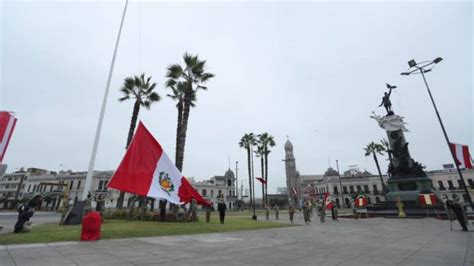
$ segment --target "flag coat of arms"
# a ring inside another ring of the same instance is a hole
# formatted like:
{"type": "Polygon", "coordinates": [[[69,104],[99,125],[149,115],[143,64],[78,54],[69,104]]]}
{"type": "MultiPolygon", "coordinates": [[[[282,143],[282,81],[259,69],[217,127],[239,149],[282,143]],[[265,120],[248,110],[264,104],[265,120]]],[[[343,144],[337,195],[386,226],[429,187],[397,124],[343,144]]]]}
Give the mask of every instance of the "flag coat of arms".
{"type": "Polygon", "coordinates": [[[0,163],[2,162],[7,148],[15,127],[17,119],[14,117],[12,113],[4,111],[0,111],[0,163]]]}
{"type": "Polygon", "coordinates": [[[326,208],[327,209],[331,209],[333,208],[333,204],[330,197],[329,192],[326,192],[324,195],[324,200],[326,208]]]}
{"type": "Polygon", "coordinates": [[[202,197],[179,171],[171,161],[156,139],[151,134],[140,120],[137,130],[123,159],[118,168],[108,183],[108,187],[122,191],[148,197],[164,199],[175,204],[182,204],[187,203],[194,199],[200,204],[208,206],[211,204],[202,197]]]}
{"type": "Polygon", "coordinates": [[[357,197],[355,201],[356,207],[360,208],[364,208],[367,204],[367,200],[365,195],[361,195],[357,196],[357,197]]]}
{"type": "Polygon", "coordinates": [[[426,205],[430,206],[432,205],[436,205],[437,201],[437,198],[435,194],[433,193],[425,194],[421,193],[420,195],[419,193],[419,201],[421,205],[426,205]]]}
{"type": "Polygon", "coordinates": [[[450,143],[450,147],[452,151],[455,156],[455,163],[461,168],[472,169],[473,167],[472,163],[472,159],[470,155],[468,146],[459,144],[450,143]]]}

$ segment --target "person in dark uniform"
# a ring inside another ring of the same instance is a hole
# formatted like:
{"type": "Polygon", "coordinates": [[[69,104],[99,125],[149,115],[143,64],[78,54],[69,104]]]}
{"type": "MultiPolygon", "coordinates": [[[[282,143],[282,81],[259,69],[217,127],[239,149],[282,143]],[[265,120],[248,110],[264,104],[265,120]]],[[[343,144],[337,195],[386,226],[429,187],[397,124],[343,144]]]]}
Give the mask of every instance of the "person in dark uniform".
{"type": "Polygon", "coordinates": [[[460,224],[463,229],[463,231],[468,231],[465,219],[463,212],[462,206],[458,203],[451,200],[448,200],[446,203],[447,208],[453,211],[460,224]]]}
{"type": "Polygon", "coordinates": [[[14,233],[27,232],[31,231],[31,224],[30,219],[33,215],[34,213],[33,209],[28,206],[27,205],[24,209],[19,212],[18,220],[17,221],[14,226],[14,233]]]}
{"type": "Polygon", "coordinates": [[[222,201],[221,200],[218,204],[218,210],[220,218],[220,223],[223,224],[224,224],[225,214],[227,208],[225,203],[222,201]]]}

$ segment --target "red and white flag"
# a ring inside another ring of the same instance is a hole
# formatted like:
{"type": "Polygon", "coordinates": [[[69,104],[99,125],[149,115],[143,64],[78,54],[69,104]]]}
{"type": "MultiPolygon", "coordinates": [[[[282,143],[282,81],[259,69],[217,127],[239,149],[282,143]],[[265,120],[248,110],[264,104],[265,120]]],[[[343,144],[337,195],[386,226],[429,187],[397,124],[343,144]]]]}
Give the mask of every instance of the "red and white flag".
{"type": "Polygon", "coordinates": [[[123,159],[118,168],[108,183],[107,187],[116,189],[122,191],[155,198],[165,199],[174,204],[182,204],[187,203],[194,199],[200,204],[210,206],[210,203],[202,197],[179,171],[171,161],[158,142],[145,127],[141,122],[140,122],[130,145],[123,159]]]}
{"type": "Polygon", "coordinates": [[[419,194],[419,201],[421,205],[436,205],[437,201],[437,198],[435,194],[433,193],[429,193],[431,194],[419,194]]]}
{"type": "Polygon", "coordinates": [[[14,117],[12,113],[4,111],[0,111],[0,163],[2,162],[11,137],[16,124],[17,119],[14,117]]]}
{"type": "Polygon", "coordinates": [[[331,209],[333,208],[333,204],[331,200],[329,192],[326,192],[324,195],[324,200],[326,208],[327,209],[331,209]]]}
{"type": "Polygon", "coordinates": [[[450,143],[450,147],[455,157],[456,164],[461,168],[473,169],[471,168],[473,168],[468,146],[466,145],[450,143]]]}

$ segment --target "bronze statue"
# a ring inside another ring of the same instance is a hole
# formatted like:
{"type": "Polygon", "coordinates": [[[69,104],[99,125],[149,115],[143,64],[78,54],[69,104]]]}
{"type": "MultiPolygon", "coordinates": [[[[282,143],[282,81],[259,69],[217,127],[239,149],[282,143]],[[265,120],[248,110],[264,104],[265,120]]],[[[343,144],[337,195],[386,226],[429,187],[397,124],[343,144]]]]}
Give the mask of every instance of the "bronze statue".
{"type": "Polygon", "coordinates": [[[393,86],[387,83],[386,84],[386,85],[389,90],[389,93],[385,92],[383,97],[382,99],[382,103],[378,106],[380,107],[383,105],[385,108],[387,112],[387,115],[391,115],[393,114],[392,105],[390,99],[390,97],[392,90],[396,88],[396,86],[393,86]]]}

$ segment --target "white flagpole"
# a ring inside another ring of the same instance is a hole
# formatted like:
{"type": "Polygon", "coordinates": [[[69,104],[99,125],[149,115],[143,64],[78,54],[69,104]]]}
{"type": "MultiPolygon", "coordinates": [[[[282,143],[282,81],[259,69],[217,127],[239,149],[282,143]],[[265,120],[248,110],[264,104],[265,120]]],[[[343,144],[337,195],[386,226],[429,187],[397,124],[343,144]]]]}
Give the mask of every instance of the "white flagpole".
{"type": "Polygon", "coordinates": [[[91,157],[84,187],[82,196],[82,200],[86,200],[90,188],[93,174],[96,155],[100,137],[103,119],[104,117],[108,94],[114,67],[116,57],[119,43],[128,4],[128,0],[126,0],[122,16],[119,30],[112,59],[111,64],[109,71],[107,83],[104,96],[99,118],[93,147],[91,157]]]}

